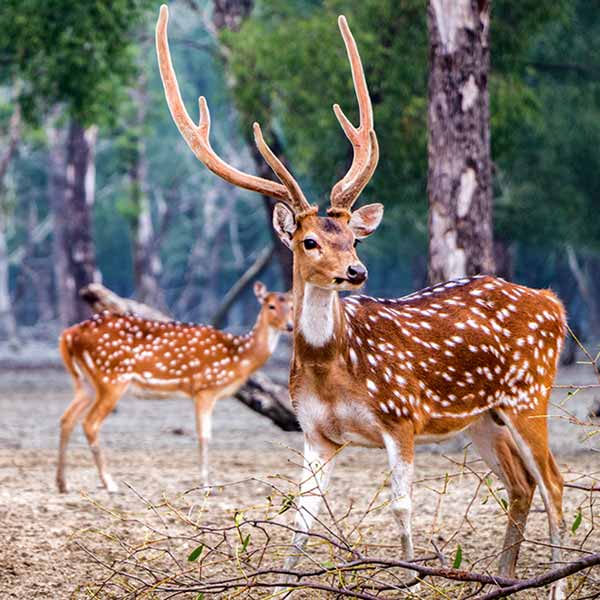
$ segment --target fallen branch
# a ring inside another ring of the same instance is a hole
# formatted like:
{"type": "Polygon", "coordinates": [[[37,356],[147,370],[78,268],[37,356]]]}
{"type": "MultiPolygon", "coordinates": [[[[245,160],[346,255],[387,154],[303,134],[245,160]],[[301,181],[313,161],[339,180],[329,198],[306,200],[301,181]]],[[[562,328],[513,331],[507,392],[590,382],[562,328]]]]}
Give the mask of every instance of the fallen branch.
{"type": "Polygon", "coordinates": [[[527,579],[509,586],[478,597],[477,600],[494,600],[506,597],[522,590],[537,588],[548,585],[588,568],[600,565],[600,553],[595,553],[579,559],[557,568],[549,571],[539,576],[527,579]]]}
{"type": "Polygon", "coordinates": [[[222,302],[212,319],[213,326],[217,328],[222,327],[224,319],[228,312],[239,296],[250,284],[253,280],[259,276],[268,265],[274,253],[274,246],[272,245],[263,249],[258,255],[256,259],[253,263],[242,275],[228,291],[224,297],[222,302]]]}

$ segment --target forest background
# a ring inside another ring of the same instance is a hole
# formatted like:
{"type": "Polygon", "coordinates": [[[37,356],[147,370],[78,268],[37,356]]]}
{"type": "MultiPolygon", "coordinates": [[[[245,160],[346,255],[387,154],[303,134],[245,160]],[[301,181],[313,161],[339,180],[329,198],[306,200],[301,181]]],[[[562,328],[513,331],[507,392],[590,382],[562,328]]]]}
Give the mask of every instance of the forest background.
{"type": "MultiPolygon", "coordinates": [[[[165,103],[154,51],[154,26],[159,6],[142,0],[52,0],[6,0],[0,12],[0,323],[4,338],[53,336],[60,327],[86,316],[87,308],[76,299],[79,286],[95,279],[117,292],[170,312],[177,319],[212,322],[227,291],[252,264],[270,288],[289,288],[290,253],[272,237],[268,205],[258,197],[224,183],[199,164],[176,130],[165,103]]],[[[198,94],[206,95],[213,115],[212,144],[222,156],[242,170],[267,175],[250,142],[252,121],[261,122],[274,149],[288,161],[310,199],[324,204],[331,186],[345,170],[352,152],[330,109],[336,101],[356,120],[356,109],[346,56],[335,23],[336,15],[345,13],[358,40],[372,96],[382,158],[373,181],[363,193],[363,202],[381,201],[387,210],[382,227],[359,251],[370,272],[367,294],[398,297],[427,284],[427,89],[428,55],[427,20],[425,0],[367,0],[352,3],[333,0],[243,0],[233,14],[225,1],[180,0],[171,3],[170,46],[189,114],[196,116],[198,94]]],[[[492,7],[490,93],[495,256],[498,273],[525,285],[555,288],[567,306],[571,323],[587,340],[600,338],[600,11],[595,3],[582,0],[549,2],[495,0],[492,7]]],[[[220,322],[236,330],[253,322],[258,307],[248,288],[220,322]]]]}

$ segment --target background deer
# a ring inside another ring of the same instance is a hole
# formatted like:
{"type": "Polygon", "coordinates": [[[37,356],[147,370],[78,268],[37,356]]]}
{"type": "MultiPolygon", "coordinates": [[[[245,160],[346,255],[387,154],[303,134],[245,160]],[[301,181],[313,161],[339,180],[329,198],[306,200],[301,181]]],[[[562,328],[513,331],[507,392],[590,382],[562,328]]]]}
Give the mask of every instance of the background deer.
{"type": "MultiPolygon", "coordinates": [[[[415,443],[441,440],[465,430],[487,464],[505,484],[510,500],[506,537],[500,560],[500,573],[509,576],[513,574],[534,490],[537,483],[548,515],[553,561],[559,561],[562,528],[562,478],[547,443],[547,406],[565,331],[565,310],[552,292],[531,289],[487,276],[475,276],[447,282],[393,301],[356,295],[340,299],[339,291],[355,291],[367,280],[367,271],[356,255],[356,244],[377,229],[384,211],[380,203],[350,210],[377,167],[378,153],[371,103],[357,47],[343,16],[338,21],[349,58],[360,112],[360,125],[355,128],[336,104],[333,109],[355,152],[348,173],[333,187],[326,217],[318,217],[318,207],[309,204],[296,181],[264,142],[259,125],[254,123],[255,140],[261,153],[282,184],[244,174],[222,161],[213,151],[208,140],[210,121],[206,99],[200,98],[200,123],[196,127],[184,108],[171,62],[166,32],[168,13],[163,5],[157,25],[157,53],[167,101],[174,120],[188,145],[207,167],[230,183],[282,200],[274,209],[273,224],[282,242],[293,251],[294,350],[290,378],[290,394],[305,436],[305,471],[293,543],[300,551],[319,509],[338,451],[347,444],[386,448],[391,472],[392,510],[397,520],[405,559],[413,559],[411,531],[411,493],[415,443]]],[[[552,588],[552,598],[563,597],[562,583],[552,588]]],[[[286,568],[296,565],[298,554],[288,557],[286,568]]]]}
{"type": "Polygon", "coordinates": [[[88,410],[83,422],[83,427],[103,485],[110,492],[117,491],[117,485],[107,471],[98,440],[101,425],[131,384],[152,393],[169,395],[180,393],[194,399],[197,433],[200,450],[203,482],[208,485],[208,446],[211,435],[211,416],[216,401],[233,394],[253,372],[263,366],[275,349],[281,331],[292,331],[292,306],[290,294],[267,291],[263,283],[257,282],[253,288],[261,306],[255,327],[246,335],[235,335],[203,325],[149,320],[133,315],[117,315],[105,312],[65,330],[61,335],[59,345],[64,364],[73,378],[75,393],[74,399],[61,418],[60,447],[56,480],[60,492],[66,492],[65,469],[66,451],[70,435],[78,419],[88,410]],[[90,383],[95,393],[95,399],[86,390],[84,378],[90,383]]]}

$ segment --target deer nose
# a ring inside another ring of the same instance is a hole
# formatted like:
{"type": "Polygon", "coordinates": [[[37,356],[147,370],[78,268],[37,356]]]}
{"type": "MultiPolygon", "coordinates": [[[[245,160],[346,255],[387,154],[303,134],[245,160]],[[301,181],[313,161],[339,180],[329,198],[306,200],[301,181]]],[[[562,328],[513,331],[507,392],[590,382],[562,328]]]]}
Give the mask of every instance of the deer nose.
{"type": "Polygon", "coordinates": [[[359,284],[364,282],[367,278],[367,270],[363,265],[359,263],[360,264],[350,265],[347,269],[347,280],[354,284],[359,284]]]}

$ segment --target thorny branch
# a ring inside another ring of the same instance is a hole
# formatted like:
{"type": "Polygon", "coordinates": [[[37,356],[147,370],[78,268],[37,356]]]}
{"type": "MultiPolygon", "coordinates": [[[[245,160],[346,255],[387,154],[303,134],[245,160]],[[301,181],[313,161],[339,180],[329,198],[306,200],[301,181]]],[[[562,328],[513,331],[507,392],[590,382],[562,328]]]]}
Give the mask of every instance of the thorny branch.
{"type": "MultiPolygon", "coordinates": [[[[386,504],[380,497],[387,482],[383,481],[361,511],[352,502],[339,515],[325,497],[325,516],[316,519],[316,527],[308,534],[309,544],[304,552],[304,568],[281,569],[286,554],[298,551],[286,542],[297,530],[285,520],[297,510],[298,490],[297,484],[283,476],[272,477],[268,481],[250,478],[223,486],[221,493],[235,499],[239,497],[236,487],[254,483],[270,490],[266,500],[226,515],[209,511],[211,496],[201,488],[186,491],[175,499],[164,498],[157,504],[128,484],[135,501],[143,503],[144,516],[140,517],[130,508],[125,513],[95,505],[113,518],[126,523],[126,536],[105,536],[117,544],[110,559],[98,555],[86,544],[78,543],[87,556],[107,574],[97,585],[94,597],[117,590],[118,598],[172,598],[194,594],[200,597],[288,598],[293,589],[303,597],[337,597],[381,600],[410,596],[421,598],[474,598],[478,600],[497,600],[527,590],[533,590],[572,576],[570,598],[593,598],[599,584],[597,568],[600,564],[594,514],[598,499],[598,473],[573,473],[564,488],[583,496],[571,528],[573,533],[583,524],[585,528],[577,543],[562,545],[567,562],[550,565],[542,572],[523,578],[496,577],[492,562],[501,553],[473,558],[467,568],[461,568],[461,560],[449,556],[450,544],[460,544],[467,526],[478,534],[482,534],[472,510],[478,500],[484,503],[491,497],[508,517],[508,505],[502,488],[496,486],[480,460],[472,460],[467,446],[461,458],[444,457],[452,467],[440,477],[426,477],[414,482],[436,492],[439,500],[428,544],[436,550],[433,555],[422,555],[410,562],[395,559],[401,555],[400,545],[384,543],[365,533],[370,517],[386,504]],[[442,518],[440,510],[450,488],[463,478],[472,478],[475,483],[470,500],[463,496],[463,517],[457,519],[458,525],[437,544],[434,535],[442,518]],[[137,539],[131,539],[134,530],[143,532],[137,539]],[[417,572],[418,578],[407,579],[411,572],[417,572]],[[420,581],[419,592],[413,586],[420,581]]],[[[524,536],[524,545],[548,548],[547,542],[524,536]]],[[[580,421],[570,414],[569,423],[588,427],[594,423],[580,421]]],[[[598,375],[597,363],[589,352],[585,354],[598,375]]]]}

